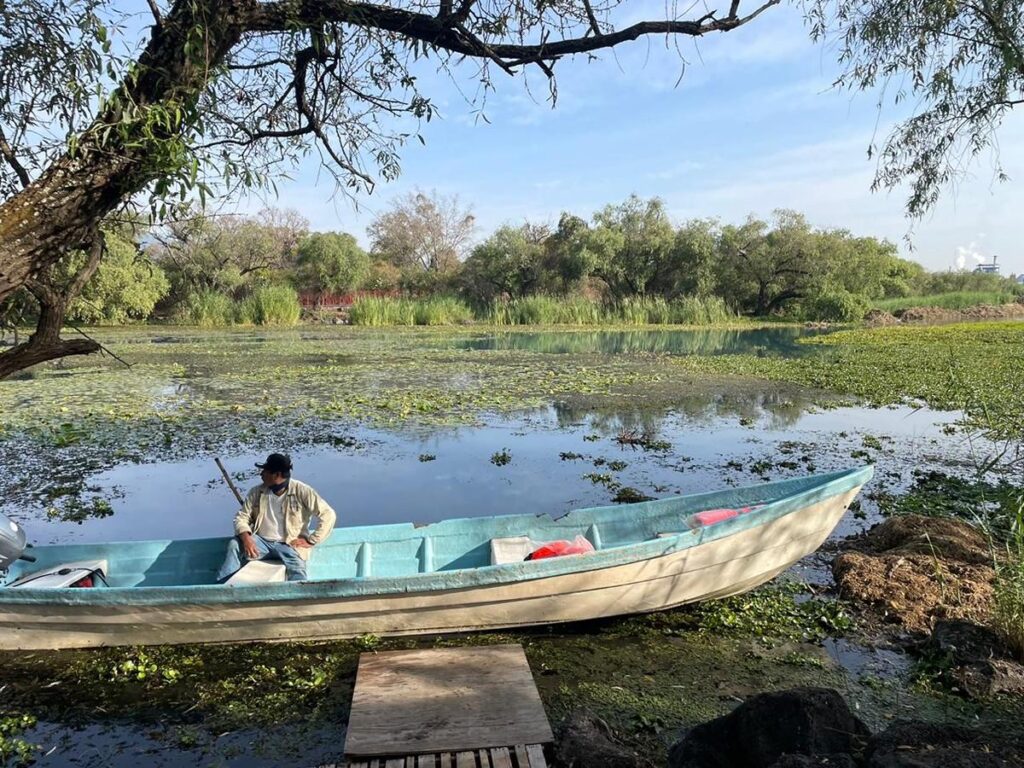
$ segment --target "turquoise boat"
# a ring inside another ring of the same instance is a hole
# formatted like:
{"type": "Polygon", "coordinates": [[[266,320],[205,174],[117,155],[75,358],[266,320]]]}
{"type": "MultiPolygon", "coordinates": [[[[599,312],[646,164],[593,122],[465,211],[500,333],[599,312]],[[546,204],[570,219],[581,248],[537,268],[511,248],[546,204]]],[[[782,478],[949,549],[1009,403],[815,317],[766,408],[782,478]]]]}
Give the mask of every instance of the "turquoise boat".
{"type": "Polygon", "coordinates": [[[824,543],[873,470],[864,468],[633,504],[579,509],[558,518],[524,515],[454,519],[423,526],[403,524],[339,528],[312,553],[308,581],[284,582],[282,565],[251,562],[228,584],[214,583],[228,538],[42,546],[29,549],[36,562],[14,561],[0,585],[0,649],[42,649],[147,644],[301,640],[445,633],[539,625],[661,610],[688,603],[740,593],[767,581],[824,543]],[[524,561],[524,553],[556,540],[579,541],[591,552],[524,561]],[[77,567],[91,574],[79,587],[44,586],[39,574],[74,574],[77,567]]]}

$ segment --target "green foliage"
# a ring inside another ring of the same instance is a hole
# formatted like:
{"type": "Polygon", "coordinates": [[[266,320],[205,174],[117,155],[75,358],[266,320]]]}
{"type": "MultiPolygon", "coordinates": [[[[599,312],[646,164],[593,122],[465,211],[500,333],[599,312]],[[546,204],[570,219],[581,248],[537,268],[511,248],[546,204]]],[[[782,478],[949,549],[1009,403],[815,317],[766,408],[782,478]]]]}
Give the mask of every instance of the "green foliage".
{"type": "Polygon", "coordinates": [[[634,195],[619,205],[609,205],[594,215],[594,226],[587,238],[587,249],[595,255],[593,273],[605,283],[613,299],[647,294],[662,266],[670,258],[675,242],[675,231],[668,217],[663,201],[657,198],[644,201],[634,195]]]}
{"type": "Polygon", "coordinates": [[[1020,660],[1024,661],[1024,491],[1017,490],[1016,509],[1009,537],[1006,542],[1004,550],[999,552],[995,562],[995,579],[993,585],[993,626],[1002,636],[1020,660]]]}
{"type": "Polygon", "coordinates": [[[207,328],[229,326],[235,322],[235,303],[231,298],[224,294],[211,289],[207,289],[188,294],[175,310],[173,317],[177,323],[207,328]]]}
{"type": "Polygon", "coordinates": [[[603,320],[603,314],[599,304],[579,297],[560,298],[546,295],[535,295],[506,301],[498,301],[491,304],[484,314],[484,320],[491,325],[583,325],[600,324],[603,320]]]}
{"type": "Polygon", "coordinates": [[[503,449],[494,453],[490,458],[490,462],[496,466],[504,466],[510,463],[512,459],[512,453],[506,448],[503,449]]]}
{"type": "Polygon", "coordinates": [[[517,299],[536,291],[542,278],[545,252],[543,242],[547,233],[528,226],[514,227],[501,226],[486,240],[474,248],[462,267],[460,278],[464,291],[470,300],[478,304],[485,304],[497,298],[517,299]]]}
{"type": "MultiPolygon", "coordinates": [[[[162,269],[137,251],[135,244],[117,232],[106,233],[106,254],[95,273],[85,286],[81,296],[69,306],[68,319],[89,324],[106,324],[115,325],[148,318],[159,300],[167,294],[170,284],[162,269]]],[[[85,256],[79,252],[69,256],[68,271],[76,271],[84,262],[85,256]]]]}
{"type": "MultiPolygon", "coordinates": [[[[878,159],[874,187],[890,189],[901,188],[909,182],[908,213],[917,218],[933,207],[942,188],[963,176],[966,162],[994,145],[996,129],[1019,101],[1024,81],[1024,30],[1019,2],[954,3],[901,0],[864,0],[860,2],[812,0],[805,5],[813,38],[836,42],[842,70],[837,83],[856,91],[874,91],[894,82],[901,85],[890,90],[894,103],[913,105],[911,116],[898,124],[879,147],[871,146],[878,159]]],[[[997,163],[994,176],[1005,178],[997,163]]]]}
{"type": "Polygon", "coordinates": [[[320,294],[349,292],[361,286],[370,273],[370,257],[360,248],[354,236],[344,233],[314,233],[306,237],[299,245],[297,255],[296,281],[302,289],[320,294]]]}
{"type": "Polygon", "coordinates": [[[872,302],[872,306],[894,313],[903,310],[915,307],[934,307],[953,310],[964,309],[981,305],[999,305],[1013,302],[1017,297],[1014,293],[1007,291],[957,291],[953,292],[924,295],[909,296],[880,300],[872,302]]]}
{"type": "Polygon", "coordinates": [[[849,323],[859,321],[863,319],[869,307],[868,300],[862,296],[854,294],[842,288],[836,289],[825,289],[800,304],[801,315],[803,319],[810,320],[849,323]]]}
{"type": "Polygon", "coordinates": [[[237,320],[244,324],[254,324],[264,326],[289,326],[297,323],[301,314],[301,308],[297,294],[291,286],[280,284],[259,286],[237,306],[237,320]]]}
{"type": "Polygon", "coordinates": [[[799,585],[789,581],[778,586],[762,588],[742,595],[700,604],[694,611],[700,630],[715,635],[756,636],[767,642],[782,640],[820,641],[828,637],[841,636],[853,628],[853,621],[841,602],[818,597],[801,601],[795,599],[804,589],[799,585]]]}
{"type": "Polygon", "coordinates": [[[27,742],[21,736],[25,731],[35,727],[38,718],[30,715],[8,714],[0,714],[0,764],[6,768],[19,768],[30,765],[34,762],[39,750],[38,745],[27,742]]]}
{"type": "Polygon", "coordinates": [[[370,297],[359,297],[353,304],[349,312],[349,320],[353,325],[376,326],[448,325],[470,323],[473,318],[472,310],[459,299],[449,296],[438,296],[417,300],[402,298],[370,297]]]}

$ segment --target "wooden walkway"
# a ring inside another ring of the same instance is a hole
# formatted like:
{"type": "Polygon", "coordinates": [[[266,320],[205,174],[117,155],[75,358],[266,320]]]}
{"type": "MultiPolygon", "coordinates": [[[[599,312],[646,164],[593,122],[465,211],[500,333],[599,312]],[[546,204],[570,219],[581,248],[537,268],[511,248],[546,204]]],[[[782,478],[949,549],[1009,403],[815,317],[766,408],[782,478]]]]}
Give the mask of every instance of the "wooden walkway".
{"type": "Polygon", "coordinates": [[[345,768],[547,768],[542,745],[521,745],[513,748],[503,747],[453,753],[447,752],[436,754],[348,761],[345,768]]]}
{"type": "Polygon", "coordinates": [[[522,647],[518,645],[479,646],[361,654],[346,739],[344,764],[352,768],[546,768],[542,744],[552,741],[552,733],[522,647]]]}

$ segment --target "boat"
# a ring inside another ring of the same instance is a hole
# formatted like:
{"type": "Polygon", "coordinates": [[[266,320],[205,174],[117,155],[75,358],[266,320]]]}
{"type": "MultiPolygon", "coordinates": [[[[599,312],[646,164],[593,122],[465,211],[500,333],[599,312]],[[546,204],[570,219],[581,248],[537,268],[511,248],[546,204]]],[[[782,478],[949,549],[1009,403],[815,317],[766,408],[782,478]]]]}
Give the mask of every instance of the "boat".
{"type": "Polygon", "coordinates": [[[650,612],[744,592],[769,580],[823,544],[873,470],[869,467],[631,504],[573,510],[558,518],[529,514],[444,520],[430,525],[398,524],[338,528],[312,553],[307,581],[283,582],[282,564],[250,563],[260,573],[225,584],[215,582],[228,538],[37,546],[24,551],[36,561],[0,560],[7,573],[0,583],[0,649],[50,649],[129,645],[272,641],[308,641],[335,638],[437,634],[533,626],[650,612]],[[592,552],[524,561],[522,553],[538,543],[580,538],[592,552]],[[60,584],[40,584],[61,577],[60,584]]]}

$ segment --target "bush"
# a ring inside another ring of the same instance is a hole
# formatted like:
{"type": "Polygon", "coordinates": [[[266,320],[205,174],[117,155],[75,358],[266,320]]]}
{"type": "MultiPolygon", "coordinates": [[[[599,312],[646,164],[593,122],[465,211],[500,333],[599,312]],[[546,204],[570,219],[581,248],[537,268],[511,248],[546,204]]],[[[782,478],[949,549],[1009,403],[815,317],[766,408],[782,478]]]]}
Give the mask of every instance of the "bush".
{"type": "Polygon", "coordinates": [[[981,305],[999,305],[1013,302],[1017,297],[1014,291],[956,291],[929,295],[922,295],[883,300],[874,302],[873,306],[891,312],[896,312],[910,308],[923,307],[934,307],[953,310],[964,309],[981,305]]]}
{"type": "Polygon", "coordinates": [[[802,319],[814,321],[845,322],[856,322],[862,320],[869,308],[869,302],[865,298],[842,289],[825,290],[802,303],[802,319]]]}
{"type": "Polygon", "coordinates": [[[296,325],[301,314],[301,308],[296,290],[288,285],[279,284],[260,286],[254,289],[251,294],[238,305],[237,314],[238,322],[246,324],[281,326],[296,325]]]}
{"type": "Polygon", "coordinates": [[[465,324],[473,321],[473,313],[469,306],[457,298],[446,296],[439,296],[414,302],[414,321],[416,325],[438,325],[465,324]]]}
{"type": "Polygon", "coordinates": [[[225,326],[233,324],[235,317],[235,306],[232,298],[213,290],[206,290],[188,294],[177,307],[173,314],[174,321],[180,324],[193,325],[201,327],[214,327],[225,326]]]}

